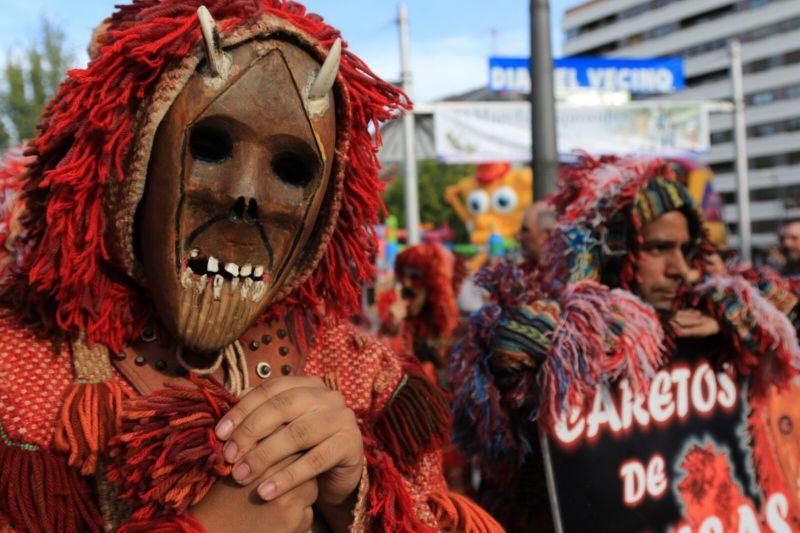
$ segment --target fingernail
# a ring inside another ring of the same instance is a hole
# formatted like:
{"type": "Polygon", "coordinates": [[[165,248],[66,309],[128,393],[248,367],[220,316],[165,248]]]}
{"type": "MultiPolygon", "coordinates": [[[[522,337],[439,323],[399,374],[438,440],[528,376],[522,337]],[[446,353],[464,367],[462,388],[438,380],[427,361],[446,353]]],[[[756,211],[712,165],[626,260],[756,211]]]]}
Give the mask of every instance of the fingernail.
{"type": "Polygon", "coordinates": [[[226,443],[223,449],[223,456],[227,462],[232,463],[234,462],[238,453],[238,447],[235,442],[231,441],[226,443]]]}
{"type": "Polygon", "coordinates": [[[215,431],[218,438],[221,439],[227,439],[232,432],[234,424],[231,420],[225,419],[218,423],[215,431]]]}
{"type": "Polygon", "coordinates": [[[277,488],[274,481],[268,481],[261,484],[258,489],[258,492],[261,498],[268,501],[274,498],[277,488]]]}
{"type": "Polygon", "coordinates": [[[247,463],[242,463],[236,466],[232,472],[232,476],[236,481],[241,482],[250,474],[251,470],[247,463]]]}
{"type": "Polygon", "coordinates": [[[249,393],[254,389],[254,387],[250,387],[245,389],[244,389],[239,393],[238,398],[240,399],[247,395],[249,393]]]}

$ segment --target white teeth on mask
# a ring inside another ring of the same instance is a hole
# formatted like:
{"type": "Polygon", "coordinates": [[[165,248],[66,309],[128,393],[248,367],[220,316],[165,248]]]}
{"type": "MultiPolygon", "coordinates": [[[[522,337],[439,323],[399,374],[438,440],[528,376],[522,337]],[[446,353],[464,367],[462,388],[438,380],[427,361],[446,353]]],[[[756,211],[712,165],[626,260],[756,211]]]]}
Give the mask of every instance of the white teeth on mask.
{"type": "Polygon", "coordinates": [[[255,282],[251,298],[255,302],[260,301],[263,297],[266,291],[266,284],[262,281],[255,282]]]}
{"type": "Polygon", "coordinates": [[[191,269],[187,267],[183,272],[181,276],[181,285],[185,288],[189,288],[192,283],[192,273],[191,269]]]}
{"type": "Polygon", "coordinates": [[[253,284],[254,283],[252,279],[248,277],[249,278],[245,278],[241,286],[241,296],[243,299],[247,299],[251,291],[253,284]]]}
{"type": "Polygon", "coordinates": [[[210,256],[208,260],[207,267],[207,272],[212,273],[217,273],[219,270],[219,263],[217,259],[212,256],[210,256]]]}
{"type": "Polygon", "coordinates": [[[234,278],[238,277],[239,273],[239,268],[237,264],[233,263],[227,263],[224,268],[225,271],[231,274],[232,277],[234,278]]]}
{"type": "Polygon", "coordinates": [[[200,278],[195,284],[195,290],[199,293],[197,294],[202,294],[204,290],[207,283],[208,277],[208,276],[204,274],[200,278]]]}
{"type": "Polygon", "coordinates": [[[222,287],[224,282],[224,278],[218,274],[214,277],[213,284],[213,300],[220,300],[221,296],[222,287]]]}
{"type": "MultiPolygon", "coordinates": [[[[265,269],[261,264],[254,267],[249,263],[240,267],[235,263],[231,262],[221,265],[217,258],[210,256],[207,261],[206,273],[199,275],[188,266],[181,272],[180,283],[186,289],[193,289],[198,294],[202,294],[210,280],[213,292],[213,298],[216,302],[221,299],[222,291],[226,281],[230,282],[230,294],[238,290],[243,299],[250,299],[255,302],[260,301],[265,295],[267,291],[267,285],[262,279],[265,269]],[[226,279],[220,272],[220,265],[230,277],[226,279]]],[[[189,254],[192,259],[197,259],[200,255],[199,249],[192,249],[189,254]]]]}

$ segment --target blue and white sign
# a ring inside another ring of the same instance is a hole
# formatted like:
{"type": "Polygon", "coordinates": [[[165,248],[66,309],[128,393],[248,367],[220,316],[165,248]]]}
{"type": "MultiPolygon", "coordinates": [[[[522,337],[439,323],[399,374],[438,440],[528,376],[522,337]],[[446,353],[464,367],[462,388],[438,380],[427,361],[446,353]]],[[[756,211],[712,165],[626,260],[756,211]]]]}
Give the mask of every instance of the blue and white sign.
{"type": "MultiPolygon", "coordinates": [[[[554,60],[554,85],[559,88],[587,88],[604,91],[625,91],[641,94],[655,94],[675,92],[685,87],[682,57],[669,57],[653,59],[633,59],[578,56],[554,60]]],[[[489,90],[496,92],[528,93],[530,89],[530,77],[529,62],[528,58],[510,57],[489,57],[489,90]]]]}

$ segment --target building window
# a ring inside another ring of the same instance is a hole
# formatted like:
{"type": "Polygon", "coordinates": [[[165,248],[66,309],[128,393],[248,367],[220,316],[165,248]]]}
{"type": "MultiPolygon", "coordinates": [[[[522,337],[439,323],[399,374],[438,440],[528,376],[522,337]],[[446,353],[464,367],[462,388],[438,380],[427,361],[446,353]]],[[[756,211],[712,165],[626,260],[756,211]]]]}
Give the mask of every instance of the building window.
{"type": "Polygon", "coordinates": [[[770,90],[756,93],[749,96],[749,101],[750,105],[755,106],[760,106],[768,104],[775,100],[775,96],[774,91],[770,90]]]}
{"type": "Polygon", "coordinates": [[[746,64],[743,68],[743,73],[754,73],[761,72],[767,70],[771,67],[771,58],[765,58],[746,64]]]}
{"type": "Polygon", "coordinates": [[[772,123],[768,123],[755,126],[752,129],[752,137],[761,137],[765,136],[774,135],[777,129],[776,124],[772,123]]]}
{"type": "Polygon", "coordinates": [[[788,87],[785,94],[786,94],[785,98],[790,100],[800,98],[800,85],[796,85],[794,86],[788,87]]]}
{"type": "Polygon", "coordinates": [[[733,137],[733,130],[723,130],[721,131],[716,131],[711,133],[710,137],[710,141],[712,145],[727,143],[732,141],[733,137]]]}
{"type": "Polygon", "coordinates": [[[724,174],[733,172],[733,162],[722,162],[720,163],[711,164],[710,167],[714,174],[724,174]]]}

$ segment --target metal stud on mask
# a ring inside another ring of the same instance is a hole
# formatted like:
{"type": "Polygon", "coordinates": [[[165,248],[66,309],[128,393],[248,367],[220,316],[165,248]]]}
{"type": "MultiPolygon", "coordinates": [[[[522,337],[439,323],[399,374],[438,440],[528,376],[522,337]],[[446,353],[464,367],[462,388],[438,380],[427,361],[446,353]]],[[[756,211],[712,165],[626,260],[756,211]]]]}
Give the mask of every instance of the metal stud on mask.
{"type": "Polygon", "coordinates": [[[332,90],[338,69],[341,46],[337,40],[323,66],[293,43],[276,38],[247,42],[233,49],[222,51],[211,16],[199,9],[208,61],[193,75],[164,118],[156,135],[141,212],[140,247],[147,281],[162,321],[184,350],[204,354],[216,354],[238,338],[272,302],[283,283],[301,268],[327,191],[336,139],[335,109],[332,90]]]}

